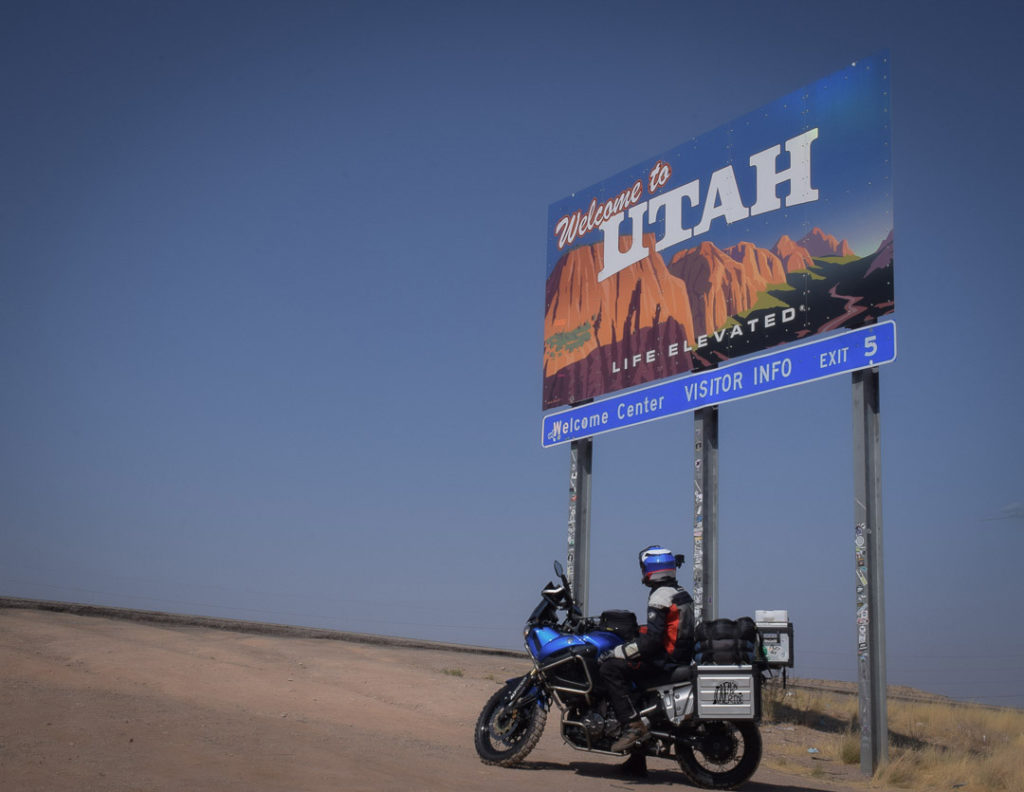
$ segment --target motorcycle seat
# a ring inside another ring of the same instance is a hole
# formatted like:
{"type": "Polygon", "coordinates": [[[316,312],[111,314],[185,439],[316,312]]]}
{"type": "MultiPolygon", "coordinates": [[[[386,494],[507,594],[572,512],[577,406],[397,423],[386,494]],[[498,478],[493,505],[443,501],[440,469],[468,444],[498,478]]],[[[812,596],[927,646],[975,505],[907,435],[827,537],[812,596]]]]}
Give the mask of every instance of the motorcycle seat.
{"type": "Polygon", "coordinates": [[[686,665],[679,665],[669,666],[657,672],[647,679],[647,688],[655,687],[659,687],[671,684],[679,684],[691,682],[695,674],[694,666],[688,664],[686,665]]]}

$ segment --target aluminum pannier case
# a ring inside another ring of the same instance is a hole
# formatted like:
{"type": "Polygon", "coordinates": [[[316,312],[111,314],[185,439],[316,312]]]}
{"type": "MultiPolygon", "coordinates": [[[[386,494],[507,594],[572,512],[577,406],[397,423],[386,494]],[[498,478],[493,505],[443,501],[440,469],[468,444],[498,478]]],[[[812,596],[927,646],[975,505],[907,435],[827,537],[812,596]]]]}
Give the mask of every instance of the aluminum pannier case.
{"type": "Polygon", "coordinates": [[[755,720],[760,718],[760,675],[751,665],[698,665],[697,670],[697,714],[701,719],[720,720],[755,720]]]}

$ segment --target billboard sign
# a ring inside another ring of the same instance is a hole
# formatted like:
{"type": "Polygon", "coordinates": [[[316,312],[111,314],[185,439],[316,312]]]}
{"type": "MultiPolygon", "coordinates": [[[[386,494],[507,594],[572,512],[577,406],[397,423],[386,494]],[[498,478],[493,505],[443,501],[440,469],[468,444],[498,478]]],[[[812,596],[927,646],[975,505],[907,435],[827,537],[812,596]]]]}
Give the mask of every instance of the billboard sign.
{"type": "Polygon", "coordinates": [[[765,393],[892,362],[896,356],[895,323],[886,321],[877,324],[823,337],[803,344],[788,345],[764,355],[742,359],[714,369],[657,383],[545,416],[542,421],[542,446],[548,447],[696,410],[701,408],[765,393]]]}
{"type": "Polygon", "coordinates": [[[814,83],[756,111],[558,201],[549,208],[543,368],[543,408],[576,404],[621,389],[717,366],[725,361],[827,331],[870,324],[894,310],[888,55],[882,52],[814,83]]]}

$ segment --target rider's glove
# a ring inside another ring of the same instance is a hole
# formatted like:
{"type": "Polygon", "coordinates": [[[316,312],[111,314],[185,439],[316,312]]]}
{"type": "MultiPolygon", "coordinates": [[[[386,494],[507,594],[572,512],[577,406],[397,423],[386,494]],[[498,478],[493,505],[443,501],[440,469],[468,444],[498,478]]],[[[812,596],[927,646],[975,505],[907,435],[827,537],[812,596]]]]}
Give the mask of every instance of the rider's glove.
{"type": "Polygon", "coordinates": [[[613,658],[631,661],[639,660],[639,648],[636,642],[634,641],[628,643],[619,645],[601,655],[599,659],[601,661],[613,658]]]}

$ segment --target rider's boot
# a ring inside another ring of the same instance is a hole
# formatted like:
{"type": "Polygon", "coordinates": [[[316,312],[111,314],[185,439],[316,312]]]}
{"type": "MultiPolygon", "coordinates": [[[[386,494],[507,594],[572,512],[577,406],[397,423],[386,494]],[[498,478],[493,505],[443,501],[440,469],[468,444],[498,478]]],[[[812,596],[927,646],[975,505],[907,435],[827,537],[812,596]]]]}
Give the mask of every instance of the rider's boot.
{"type": "Polygon", "coordinates": [[[611,751],[616,752],[621,752],[641,742],[648,734],[648,730],[646,724],[640,719],[631,722],[625,727],[623,732],[615,742],[611,745],[611,751]]]}

